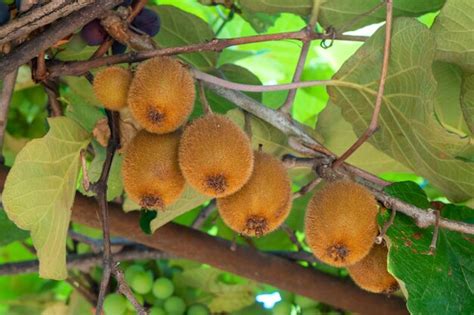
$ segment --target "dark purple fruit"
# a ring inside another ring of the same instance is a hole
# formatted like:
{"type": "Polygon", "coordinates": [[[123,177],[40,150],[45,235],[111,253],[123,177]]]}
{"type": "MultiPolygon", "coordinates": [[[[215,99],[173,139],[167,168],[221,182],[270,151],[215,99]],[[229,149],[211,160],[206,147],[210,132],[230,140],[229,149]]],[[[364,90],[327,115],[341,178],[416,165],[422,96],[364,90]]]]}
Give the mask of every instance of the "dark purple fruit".
{"type": "Polygon", "coordinates": [[[125,52],[127,48],[127,46],[120,43],[121,42],[114,41],[112,45],[112,54],[114,55],[121,54],[125,52]]]}
{"type": "Polygon", "coordinates": [[[90,46],[95,46],[100,45],[105,41],[107,37],[107,33],[100,23],[101,22],[97,19],[90,22],[83,27],[80,33],[83,40],[90,46]]]}
{"type": "Polygon", "coordinates": [[[160,19],[157,13],[150,9],[144,8],[135,18],[132,22],[132,25],[150,36],[154,36],[159,32],[160,28],[160,19]]]}
{"type": "Polygon", "coordinates": [[[2,2],[0,2],[0,25],[2,25],[8,22],[10,18],[9,6],[2,2]]]}

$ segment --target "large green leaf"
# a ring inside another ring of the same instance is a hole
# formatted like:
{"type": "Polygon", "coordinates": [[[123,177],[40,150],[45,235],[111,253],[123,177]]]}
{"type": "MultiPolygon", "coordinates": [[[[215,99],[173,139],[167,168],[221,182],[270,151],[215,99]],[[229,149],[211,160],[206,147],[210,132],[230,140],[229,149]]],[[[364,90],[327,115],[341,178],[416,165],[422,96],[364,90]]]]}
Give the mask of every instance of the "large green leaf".
{"type": "MultiPolygon", "coordinates": [[[[161,28],[159,33],[154,37],[161,47],[170,47],[183,46],[210,41],[215,37],[214,33],[210,27],[205,21],[194,15],[183,11],[173,6],[166,5],[162,5],[155,8],[161,19],[161,28]]],[[[212,69],[216,65],[218,54],[215,52],[198,52],[200,53],[182,54],[181,58],[198,68],[204,70],[212,69]]]]}
{"type": "Polygon", "coordinates": [[[464,69],[470,71],[474,71],[474,4],[472,0],[448,0],[433,24],[432,31],[435,37],[437,45],[437,58],[446,61],[460,65],[464,69]]]}
{"type": "MultiPolygon", "coordinates": [[[[344,0],[323,0],[321,5],[319,22],[325,27],[332,26],[341,32],[358,29],[364,26],[380,22],[385,20],[385,10],[380,0],[356,0],[352,1],[344,0]],[[378,6],[380,8],[370,14],[365,14],[378,6]]],[[[295,0],[291,1],[283,0],[239,0],[243,8],[257,12],[275,13],[288,12],[303,15],[310,15],[314,0],[295,0]]],[[[393,9],[394,16],[419,16],[429,12],[439,10],[443,5],[446,0],[394,0],[393,9]]]]}
{"type": "Polygon", "coordinates": [[[13,222],[9,220],[3,209],[0,209],[0,246],[3,246],[17,240],[22,240],[28,237],[28,233],[25,231],[18,228],[13,222]]]}
{"type": "Polygon", "coordinates": [[[41,277],[55,279],[63,279],[67,277],[66,260],[66,239],[76,187],[76,181],[79,169],[79,151],[86,147],[89,141],[89,134],[71,119],[65,117],[49,118],[50,130],[43,138],[30,141],[18,155],[14,164],[7,177],[2,198],[6,213],[11,220],[20,228],[31,231],[31,236],[40,261],[39,273],[41,277]]]}
{"type": "MultiPolygon", "coordinates": [[[[474,314],[474,262],[472,258],[474,256],[473,237],[440,228],[435,256],[428,254],[434,228],[421,229],[416,226],[411,218],[403,215],[397,215],[394,223],[388,231],[389,249],[388,269],[402,284],[402,288],[408,300],[407,305],[411,314],[474,314]]],[[[424,192],[415,184],[406,182],[394,184],[386,188],[386,192],[405,201],[426,207],[429,205],[424,192]]],[[[474,218],[474,209],[452,205],[446,205],[442,211],[442,215],[451,219],[472,222],[474,218]]]]}
{"type": "MultiPolygon", "coordinates": [[[[401,18],[394,20],[391,53],[389,68],[379,120],[380,129],[369,140],[375,147],[427,179],[450,199],[458,201],[469,199],[474,195],[474,165],[457,158],[461,153],[469,150],[473,145],[468,138],[463,138],[444,129],[434,117],[434,98],[436,94],[436,83],[431,70],[436,44],[429,30],[415,19],[401,18]]],[[[328,87],[331,103],[327,106],[340,106],[345,120],[351,123],[357,135],[361,135],[368,126],[374,107],[383,55],[383,46],[385,29],[381,28],[344,64],[334,77],[338,85],[328,87]]]]}
{"type": "Polygon", "coordinates": [[[474,134],[474,74],[466,74],[463,78],[462,90],[461,101],[461,106],[464,117],[472,134],[474,134]]]}

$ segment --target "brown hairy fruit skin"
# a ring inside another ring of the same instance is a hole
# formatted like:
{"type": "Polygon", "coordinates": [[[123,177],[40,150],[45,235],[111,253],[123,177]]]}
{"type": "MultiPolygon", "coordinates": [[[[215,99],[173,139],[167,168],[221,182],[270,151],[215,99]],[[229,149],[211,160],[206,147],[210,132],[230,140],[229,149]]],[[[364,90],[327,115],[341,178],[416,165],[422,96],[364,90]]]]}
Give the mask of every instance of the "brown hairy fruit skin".
{"type": "Polygon", "coordinates": [[[209,114],[194,121],[186,127],[180,142],[179,151],[179,163],[183,174],[189,184],[202,194],[213,197],[223,197],[236,192],[248,181],[253,169],[253,153],[250,141],[246,134],[233,122],[225,116],[214,114],[209,114]]]}
{"type": "Polygon", "coordinates": [[[308,244],[316,258],[332,266],[341,267],[352,265],[356,263],[366,256],[372,247],[378,231],[376,219],[378,208],[376,200],[366,188],[354,182],[344,180],[329,183],[321,190],[314,194],[308,206],[305,221],[305,231],[308,244]]]}
{"type": "Polygon", "coordinates": [[[117,66],[113,66],[104,69],[97,73],[93,82],[93,89],[97,98],[106,109],[113,110],[119,110],[127,106],[127,97],[132,78],[132,73],[125,69],[117,66]]]}
{"type": "Polygon", "coordinates": [[[224,198],[217,198],[217,204],[219,213],[226,225],[236,232],[244,235],[260,237],[273,231],[279,227],[286,219],[290,211],[292,202],[291,193],[291,183],[286,170],[281,161],[267,153],[259,152],[254,152],[255,159],[253,172],[248,182],[237,192],[224,198]]]}
{"type": "Polygon", "coordinates": [[[382,245],[374,245],[367,256],[357,263],[347,268],[351,277],[359,287],[370,292],[377,293],[391,294],[398,289],[398,283],[394,277],[387,271],[387,259],[388,251],[386,247],[382,245]]]}
{"type": "Polygon", "coordinates": [[[131,84],[128,96],[128,104],[133,116],[141,126],[149,132],[161,134],[173,132],[186,122],[192,111],[195,98],[195,90],[193,78],[187,68],[178,61],[168,57],[155,57],[144,62],[139,65],[131,84]]]}
{"type": "Polygon", "coordinates": [[[178,132],[162,135],[156,135],[141,129],[128,145],[125,150],[122,168],[122,173],[125,190],[130,198],[144,208],[156,209],[160,210],[177,200],[184,189],[185,181],[178,166],[178,149],[180,133],[178,132]]]}

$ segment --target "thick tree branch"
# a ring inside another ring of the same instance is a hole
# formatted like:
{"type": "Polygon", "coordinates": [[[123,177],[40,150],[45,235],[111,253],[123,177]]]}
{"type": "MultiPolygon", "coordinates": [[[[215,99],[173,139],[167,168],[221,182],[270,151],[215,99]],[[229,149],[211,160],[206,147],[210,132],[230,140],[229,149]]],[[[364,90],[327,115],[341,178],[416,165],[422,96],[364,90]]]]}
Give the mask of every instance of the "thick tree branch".
{"type": "MultiPolygon", "coordinates": [[[[10,103],[14,90],[15,85],[18,73],[18,67],[11,72],[7,74],[4,79],[0,97],[0,148],[2,148],[3,144],[6,127],[7,121],[7,116],[10,103]]],[[[0,155],[2,155],[1,152],[0,150],[0,155]]]]}

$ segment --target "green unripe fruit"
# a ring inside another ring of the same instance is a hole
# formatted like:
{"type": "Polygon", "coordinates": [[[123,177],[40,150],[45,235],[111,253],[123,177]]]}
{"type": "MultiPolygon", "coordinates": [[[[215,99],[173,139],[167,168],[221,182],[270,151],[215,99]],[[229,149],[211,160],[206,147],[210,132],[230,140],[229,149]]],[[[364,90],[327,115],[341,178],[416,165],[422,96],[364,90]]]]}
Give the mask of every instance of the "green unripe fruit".
{"type": "Polygon", "coordinates": [[[142,265],[130,265],[125,271],[124,275],[125,279],[128,284],[132,284],[131,283],[136,274],[140,273],[145,271],[142,265]]]}
{"type": "Polygon", "coordinates": [[[146,294],[152,290],[153,282],[153,276],[151,272],[138,272],[133,278],[130,285],[135,292],[141,294],[146,294]]]}
{"type": "Polygon", "coordinates": [[[208,309],[205,305],[200,304],[197,304],[193,305],[188,309],[186,314],[189,315],[209,315],[210,313],[208,309]]]}
{"type": "Polygon", "coordinates": [[[112,293],[107,295],[104,300],[103,308],[105,313],[105,315],[120,315],[125,313],[127,307],[126,306],[126,298],[121,295],[116,293],[112,293]]]}
{"type": "Polygon", "coordinates": [[[166,311],[162,308],[157,306],[155,306],[150,309],[149,315],[167,315],[166,311]]]}
{"type": "MultiPolygon", "coordinates": [[[[303,309],[302,314],[303,315],[321,315],[323,314],[318,308],[314,307],[310,308],[303,309]]],[[[330,313],[325,313],[328,314],[330,313]]]]}
{"type": "MultiPolygon", "coordinates": [[[[136,294],[134,294],[135,297],[140,305],[144,305],[144,300],[143,296],[136,294]]],[[[127,309],[133,311],[135,310],[135,308],[132,303],[128,300],[127,301],[127,309]]]]}
{"type": "Polygon", "coordinates": [[[151,292],[147,293],[147,294],[143,296],[146,303],[152,305],[154,305],[157,299],[156,298],[152,292],[151,292]]]}
{"type": "Polygon", "coordinates": [[[183,299],[177,296],[172,296],[165,300],[164,307],[164,309],[169,313],[175,315],[183,315],[186,309],[186,305],[183,299]]]}
{"type": "Polygon", "coordinates": [[[319,305],[319,303],[313,300],[303,296],[297,295],[295,295],[294,302],[299,305],[302,309],[311,308],[319,305]]]}
{"type": "Polygon", "coordinates": [[[284,301],[278,302],[280,303],[275,304],[272,310],[272,314],[275,315],[290,315],[292,311],[292,304],[288,302],[284,301]]]}
{"type": "Polygon", "coordinates": [[[153,285],[153,295],[159,299],[166,299],[173,295],[174,290],[174,286],[172,282],[172,281],[167,278],[161,277],[156,280],[153,285]]]}

